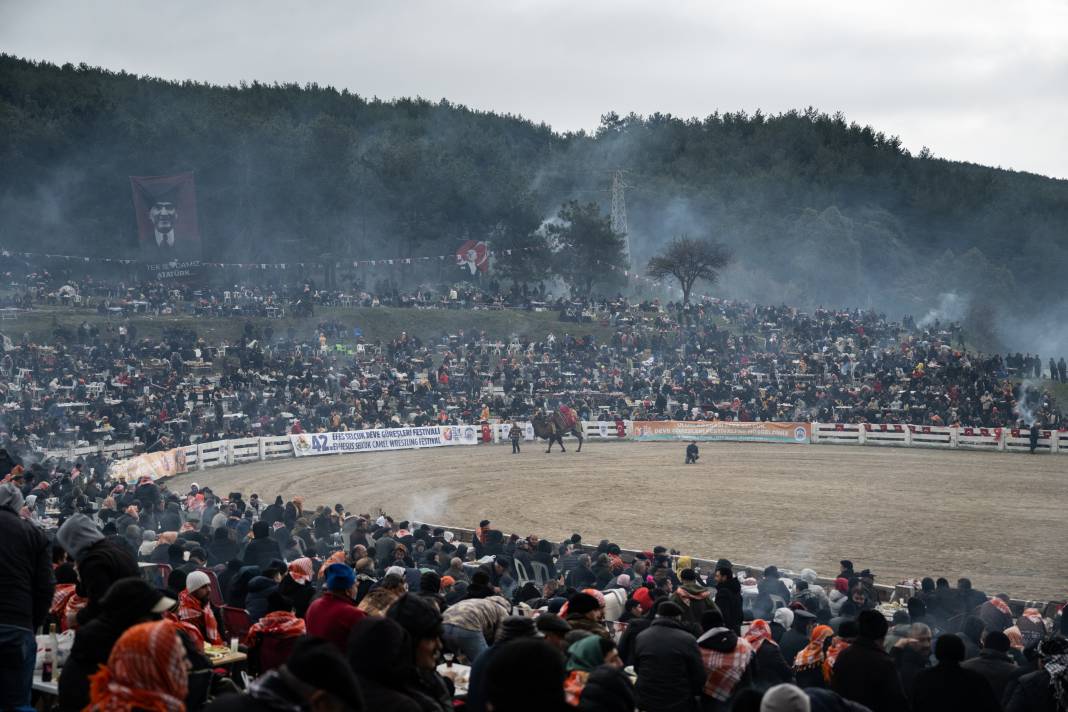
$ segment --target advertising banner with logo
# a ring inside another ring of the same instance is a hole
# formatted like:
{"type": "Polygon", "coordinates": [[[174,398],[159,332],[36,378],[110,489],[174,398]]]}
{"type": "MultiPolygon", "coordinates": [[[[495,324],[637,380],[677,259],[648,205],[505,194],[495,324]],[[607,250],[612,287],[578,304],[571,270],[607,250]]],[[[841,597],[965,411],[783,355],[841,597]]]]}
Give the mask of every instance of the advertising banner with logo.
{"type": "Polygon", "coordinates": [[[811,431],[809,423],[763,422],[691,421],[634,421],[631,435],[633,440],[646,441],[686,441],[690,440],[707,441],[737,441],[809,444],[811,431]]]}
{"type": "Polygon", "coordinates": [[[457,426],[437,426],[415,427],[290,435],[296,457],[341,453],[352,453],[437,447],[453,445],[476,445],[482,430],[474,425],[457,426]]]}
{"type": "Polygon", "coordinates": [[[135,482],[141,478],[146,476],[154,480],[173,476],[187,472],[185,449],[179,448],[163,451],[143,454],[124,460],[112,462],[109,468],[110,476],[117,479],[125,478],[126,482],[135,482]]]}

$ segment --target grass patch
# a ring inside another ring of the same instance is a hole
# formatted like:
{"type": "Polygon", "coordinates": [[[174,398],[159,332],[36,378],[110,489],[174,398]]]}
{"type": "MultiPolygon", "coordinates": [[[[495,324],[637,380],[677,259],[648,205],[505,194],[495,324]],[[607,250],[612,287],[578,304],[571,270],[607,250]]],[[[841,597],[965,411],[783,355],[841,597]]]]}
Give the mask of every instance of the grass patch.
{"type": "Polygon", "coordinates": [[[487,338],[508,340],[512,335],[539,340],[550,334],[592,335],[600,343],[608,342],[613,332],[612,328],[595,323],[574,324],[559,321],[556,311],[534,312],[511,310],[488,311],[393,308],[334,307],[317,309],[313,317],[301,318],[288,316],[278,319],[231,317],[198,317],[186,314],[165,316],[134,314],[127,316],[98,315],[94,310],[55,307],[40,307],[0,321],[0,331],[16,341],[26,335],[37,343],[55,341],[57,330],[65,330],[75,334],[82,321],[97,327],[105,338],[116,337],[120,324],[136,324],[138,337],[159,337],[165,330],[177,327],[191,329],[210,343],[239,340],[247,321],[260,330],[270,325],[276,338],[283,337],[291,330],[299,340],[312,338],[320,321],[336,320],[346,327],[349,341],[354,341],[352,328],[361,328],[365,342],[388,341],[405,331],[424,340],[436,340],[445,334],[455,335],[459,332],[485,331],[487,338]]]}

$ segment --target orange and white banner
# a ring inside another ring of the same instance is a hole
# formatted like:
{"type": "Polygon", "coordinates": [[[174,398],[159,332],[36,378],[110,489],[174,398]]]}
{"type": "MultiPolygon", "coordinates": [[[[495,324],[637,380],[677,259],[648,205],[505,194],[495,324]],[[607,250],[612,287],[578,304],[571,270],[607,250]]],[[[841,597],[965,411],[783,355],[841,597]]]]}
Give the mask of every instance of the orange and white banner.
{"type": "Polygon", "coordinates": [[[631,438],[640,441],[738,441],[792,443],[806,444],[810,443],[810,423],[766,422],[692,421],[633,421],[631,438]]]}
{"type": "Polygon", "coordinates": [[[110,465],[109,472],[112,478],[124,479],[128,482],[135,482],[141,478],[146,476],[154,480],[187,472],[185,451],[181,448],[175,448],[169,450],[144,454],[124,460],[114,462],[110,465]]]}

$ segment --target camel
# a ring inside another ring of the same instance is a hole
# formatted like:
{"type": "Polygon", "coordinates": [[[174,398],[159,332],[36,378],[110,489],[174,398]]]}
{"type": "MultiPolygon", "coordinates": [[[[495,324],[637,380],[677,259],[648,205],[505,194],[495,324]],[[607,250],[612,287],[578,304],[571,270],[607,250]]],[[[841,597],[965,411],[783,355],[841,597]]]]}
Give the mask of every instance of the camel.
{"type": "Polygon", "coordinates": [[[580,452],[584,440],[578,420],[569,428],[561,414],[554,412],[547,417],[543,415],[537,415],[531,420],[536,438],[548,439],[548,448],[546,452],[551,452],[552,443],[559,442],[561,452],[566,452],[562,436],[569,433],[578,439],[578,446],[575,452],[580,452]]]}

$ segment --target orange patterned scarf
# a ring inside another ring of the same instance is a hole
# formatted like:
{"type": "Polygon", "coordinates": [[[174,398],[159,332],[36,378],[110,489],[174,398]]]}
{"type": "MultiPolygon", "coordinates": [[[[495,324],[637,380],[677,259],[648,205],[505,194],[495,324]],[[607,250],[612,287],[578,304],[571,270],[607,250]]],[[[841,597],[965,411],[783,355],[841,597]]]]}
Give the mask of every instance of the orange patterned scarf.
{"type": "Polygon", "coordinates": [[[189,665],[183,645],[172,622],[164,620],[136,625],[125,632],[116,643],[106,665],[90,677],[90,705],[85,709],[89,712],[126,712],[135,709],[151,712],[184,712],[188,683],[189,665]]]}

